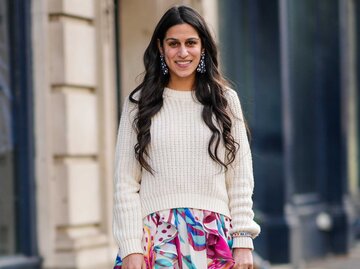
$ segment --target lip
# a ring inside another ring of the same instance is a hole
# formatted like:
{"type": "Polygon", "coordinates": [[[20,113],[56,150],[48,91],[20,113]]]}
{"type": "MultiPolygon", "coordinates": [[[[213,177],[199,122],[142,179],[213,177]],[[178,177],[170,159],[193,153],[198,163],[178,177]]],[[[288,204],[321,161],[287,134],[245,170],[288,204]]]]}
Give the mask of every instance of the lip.
{"type": "Polygon", "coordinates": [[[190,66],[192,62],[192,60],[188,60],[184,61],[186,60],[183,60],[179,61],[175,61],[175,63],[178,67],[182,68],[186,68],[190,66]]]}

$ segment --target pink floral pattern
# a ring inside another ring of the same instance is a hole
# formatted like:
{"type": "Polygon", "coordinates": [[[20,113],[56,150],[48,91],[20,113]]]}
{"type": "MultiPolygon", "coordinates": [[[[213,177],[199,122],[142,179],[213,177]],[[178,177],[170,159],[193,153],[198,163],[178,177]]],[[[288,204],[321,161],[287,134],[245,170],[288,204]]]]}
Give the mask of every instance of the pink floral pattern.
{"type": "MultiPolygon", "coordinates": [[[[143,228],[144,234],[142,243],[144,248],[144,258],[148,269],[157,268],[194,269],[213,268],[211,269],[220,268],[225,269],[232,268],[234,264],[231,248],[232,244],[232,239],[229,233],[231,226],[230,219],[218,213],[205,210],[186,208],[176,208],[153,213],[144,218],[144,224],[143,228]]],[[[121,269],[122,259],[117,255],[114,269],[121,269]]]]}

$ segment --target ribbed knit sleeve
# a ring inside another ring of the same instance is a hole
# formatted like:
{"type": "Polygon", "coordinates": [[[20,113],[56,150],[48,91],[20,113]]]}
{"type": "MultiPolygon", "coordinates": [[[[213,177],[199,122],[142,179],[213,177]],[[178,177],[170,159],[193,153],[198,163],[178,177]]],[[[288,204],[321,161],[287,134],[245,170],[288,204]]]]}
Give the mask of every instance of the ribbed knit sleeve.
{"type": "Polygon", "coordinates": [[[132,253],[143,253],[142,246],[142,236],[143,232],[140,197],[139,195],[141,175],[141,167],[135,157],[134,146],[136,143],[136,132],[132,125],[133,120],[136,114],[135,104],[131,103],[128,97],[126,97],[123,107],[118,131],[115,156],[114,191],[113,226],[113,231],[115,239],[119,247],[119,255],[123,258],[132,253]]]}
{"type": "Polygon", "coordinates": [[[232,129],[231,131],[235,141],[239,143],[239,148],[234,161],[229,168],[225,175],[227,188],[229,199],[229,203],[231,218],[232,229],[229,233],[240,232],[250,233],[251,237],[246,236],[238,237],[234,237],[233,244],[233,248],[249,248],[253,249],[253,244],[252,239],[256,237],[260,232],[260,227],[253,219],[254,217],[252,196],[254,187],[254,183],[252,161],[252,157],[245,126],[244,119],[239,99],[237,94],[234,90],[230,89],[228,91],[228,101],[232,123],[232,129]]]}

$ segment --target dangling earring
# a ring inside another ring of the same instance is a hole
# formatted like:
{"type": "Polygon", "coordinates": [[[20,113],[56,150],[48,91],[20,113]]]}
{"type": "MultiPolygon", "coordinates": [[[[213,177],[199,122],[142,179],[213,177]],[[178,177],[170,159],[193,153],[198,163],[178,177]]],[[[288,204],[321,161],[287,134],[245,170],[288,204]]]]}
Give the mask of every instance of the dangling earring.
{"type": "Polygon", "coordinates": [[[168,74],[169,71],[164,59],[164,57],[161,53],[160,58],[160,64],[161,70],[164,76],[168,74]]]}
{"type": "Polygon", "coordinates": [[[201,58],[199,64],[197,68],[197,72],[201,73],[202,74],[206,72],[205,59],[205,52],[202,52],[201,54],[201,58]]]}

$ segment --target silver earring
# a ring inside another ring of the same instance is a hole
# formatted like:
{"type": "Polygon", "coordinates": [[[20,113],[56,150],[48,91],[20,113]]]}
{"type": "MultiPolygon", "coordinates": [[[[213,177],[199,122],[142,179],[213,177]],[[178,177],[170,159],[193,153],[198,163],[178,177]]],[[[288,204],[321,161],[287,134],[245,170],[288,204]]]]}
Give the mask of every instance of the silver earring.
{"type": "Polygon", "coordinates": [[[201,73],[202,74],[206,72],[205,59],[205,54],[203,51],[201,54],[201,58],[199,64],[197,68],[197,72],[201,73]]]}
{"type": "Polygon", "coordinates": [[[168,74],[169,71],[164,59],[164,57],[161,53],[160,58],[160,64],[161,70],[164,76],[168,74]]]}

